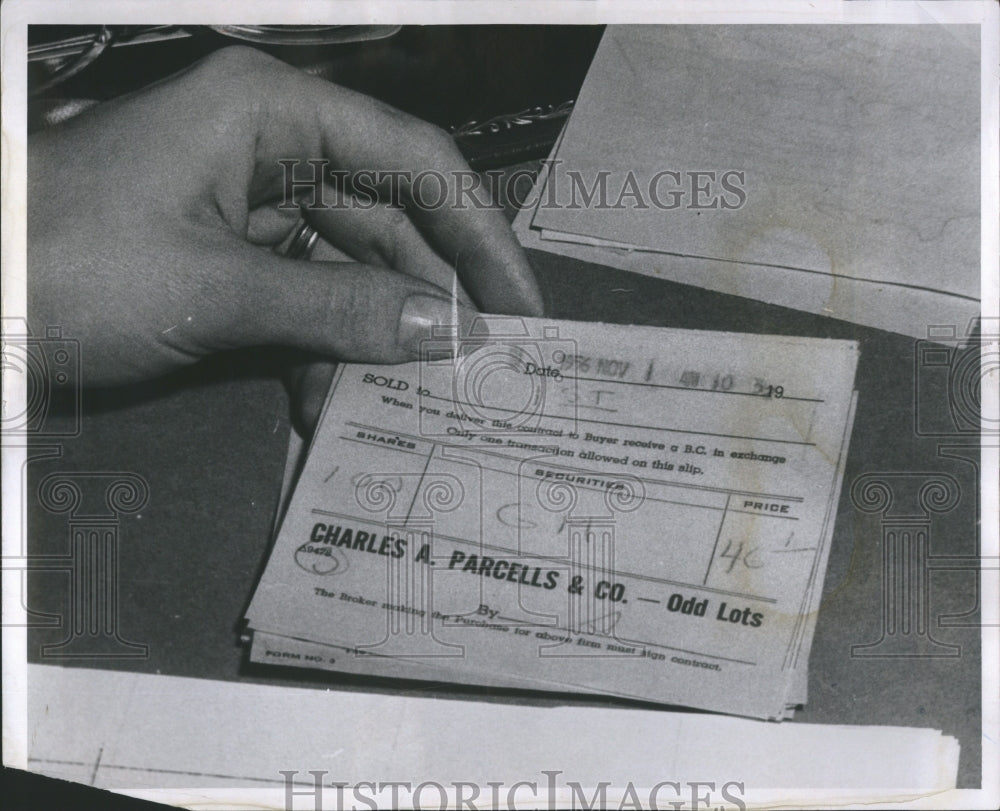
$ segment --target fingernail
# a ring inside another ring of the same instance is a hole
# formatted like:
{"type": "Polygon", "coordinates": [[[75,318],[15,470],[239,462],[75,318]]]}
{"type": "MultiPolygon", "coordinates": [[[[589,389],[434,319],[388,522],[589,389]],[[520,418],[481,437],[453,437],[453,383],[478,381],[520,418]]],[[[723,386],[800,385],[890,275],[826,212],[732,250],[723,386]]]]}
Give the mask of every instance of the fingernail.
{"type": "Polygon", "coordinates": [[[402,309],[398,330],[398,342],[415,359],[420,357],[421,341],[432,340],[446,349],[449,342],[468,334],[470,324],[478,314],[475,310],[452,301],[415,293],[407,298],[402,309]]]}

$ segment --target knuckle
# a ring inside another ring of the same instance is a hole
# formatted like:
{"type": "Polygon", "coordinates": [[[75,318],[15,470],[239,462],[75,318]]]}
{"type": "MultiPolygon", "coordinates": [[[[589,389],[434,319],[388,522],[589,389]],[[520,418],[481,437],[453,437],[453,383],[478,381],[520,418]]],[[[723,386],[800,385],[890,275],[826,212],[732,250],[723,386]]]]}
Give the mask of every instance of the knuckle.
{"type": "Polygon", "coordinates": [[[272,99],[280,96],[282,83],[294,69],[266,53],[245,45],[232,45],[217,50],[202,59],[196,66],[191,76],[199,85],[199,99],[211,109],[211,118],[218,123],[236,127],[246,126],[246,116],[256,116],[268,108],[272,99]]]}
{"type": "Polygon", "coordinates": [[[357,265],[329,297],[327,304],[327,316],[330,326],[326,336],[334,341],[333,351],[339,356],[348,359],[363,359],[369,362],[393,362],[398,360],[396,341],[400,308],[405,293],[398,284],[399,279],[391,270],[370,266],[357,265]]]}
{"type": "Polygon", "coordinates": [[[410,150],[418,156],[425,165],[432,166],[441,164],[450,165],[454,164],[456,159],[460,159],[460,153],[450,135],[440,127],[422,119],[402,113],[397,114],[406,117],[400,121],[405,125],[400,127],[401,131],[406,133],[410,146],[410,150]]]}
{"type": "Polygon", "coordinates": [[[200,65],[205,69],[226,76],[243,76],[248,69],[262,69],[280,63],[274,58],[254,48],[243,45],[230,45],[217,50],[205,57],[200,65]]]}
{"type": "Polygon", "coordinates": [[[369,242],[373,263],[391,268],[396,268],[401,257],[400,252],[407,235],[408,220],[403,212],[392,212],[385,219],[377,233],[373,235],[369,242]]]}
{"type": "Polygon", "coordinates": [[[426,154],[433,157],[454,159],[459,153],[450,135],[442,128],[429,122],[418,119],[412,119],[413,122],[410,127],[414,140],[419,149],[426,154]]]}
{"type": "Polygon", "coordinates": [[[221,109],[245,109],[255,107],[268,95],[268,89],[285,65],[273,57],[249,46],[235,45],[222,48],[206,56],[197,66],[194,75],[204,84],[204,95],[209,98],[221,109]]]}
{"type": "Polygon", "coordinates": [[[327,317],[330,323],[337,325],[337,331],[340,342],[350,346],[363,334],[368,310],[365,280],[355,272],[350,284],[341,285],[336,291],[332,291],[327,302],[327,317]]]}

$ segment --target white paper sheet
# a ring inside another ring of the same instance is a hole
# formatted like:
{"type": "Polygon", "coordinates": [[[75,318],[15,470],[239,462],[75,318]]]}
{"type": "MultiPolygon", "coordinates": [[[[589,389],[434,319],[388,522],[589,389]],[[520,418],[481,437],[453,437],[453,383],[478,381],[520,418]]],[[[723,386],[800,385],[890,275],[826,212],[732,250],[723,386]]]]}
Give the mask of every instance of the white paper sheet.
{"type": "Polygon", "coordinates": [[[920,337],[932,323],[967,323],[979,310],[978,103],[978,45],[966,28],[850,26],[832,35],[807,26],[769,27],[629,26],[608,28],[539,194],[514,226],[526,246],[920,337]]]}
{"type": "MultiPolygon", "coordinates": [[[[331,784],[390,780],[452,784],[458,781],[503,782],[505,790],[519,780],[535,780],[545,789],[544,769],[558,772],[557,784],[564,791],[571,780],[590,787],[605,781],[621,791],[629,783],[647,790],[661,781],[741,781],[746,791],[831,802],[863,789],[868,800],[941,792],[955,785],[958,742],[931,729],[769,723],[718,716],[630,709],[522,706],[474,701],[376,695],[34,665],[30,667],[29,769],[108,788],[243,787],[238,796],[284,808],[284,770],[294,771],[297,791],[313,786],[308,770],[322,770],[330,805],[335,798],[331,784]],[[384,735],[373,734],[372,721],[385,718],[384,735]],[[522,742],[517,748],[501,744],[512,738],[522,742]]],[[[678,798],[667,786],[660,790],[659,805],[688,796],[678,798]]],[[[192,800],[207,801],[214,795],[192,792],[192,800]]],[[[543,806],[548,799],[541,793],[533,806],[543,806]]],[[[312,797],[304,796],[302,808],[312,808],[312,797]]]]}

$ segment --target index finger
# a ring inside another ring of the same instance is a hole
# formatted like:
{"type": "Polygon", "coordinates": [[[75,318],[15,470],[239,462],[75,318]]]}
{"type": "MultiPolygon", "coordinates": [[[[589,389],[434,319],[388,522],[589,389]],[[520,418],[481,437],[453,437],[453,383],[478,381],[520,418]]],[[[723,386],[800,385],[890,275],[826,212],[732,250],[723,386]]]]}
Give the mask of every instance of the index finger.
{"type": "Polygon", "coordinates": [[[273,174],[284,187],[284,173],[278,161],[298,159],[304,163],[297,167],[308,181],[313,170],[306,160],[322,157],[338,170],[380,192],[397,191],[411,218],[440,256],[455,268],[466,288],[482,311],[507,314],[542,315],[542,298],[531,266],[501,211],[494,205],[484,185],[471,189],[473,174],[451,138],[443,130],[367,96],[307,74],[253,50],[256,67],[254,80],[260,102],[256,109],[258,170],[266,176],[273,174]],[[427,189],[414,187],[427,182],[427,189]]]}

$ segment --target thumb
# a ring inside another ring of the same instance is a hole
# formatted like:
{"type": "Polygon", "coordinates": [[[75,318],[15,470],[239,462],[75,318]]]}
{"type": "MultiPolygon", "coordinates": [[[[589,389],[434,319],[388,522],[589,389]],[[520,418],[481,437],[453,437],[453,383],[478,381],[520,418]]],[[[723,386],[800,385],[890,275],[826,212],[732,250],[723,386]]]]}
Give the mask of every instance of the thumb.
{"type": "Polygon", "coordinates": [[[422,341],[443,335],[434,329],[457,326],[460,336],[468,333],[477,311],[453,300],[448,292],[428,282],[385,268],[355,263],[304,262],[270,255],[251,270],[242,291],[239,322],[230,333],[235,345],[277,344],[311,351],[336,360],[376,363],[396,363],[418,360],[422,341]]]}

